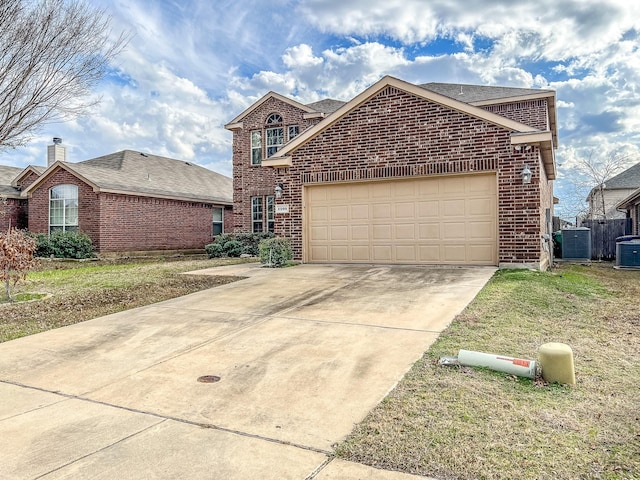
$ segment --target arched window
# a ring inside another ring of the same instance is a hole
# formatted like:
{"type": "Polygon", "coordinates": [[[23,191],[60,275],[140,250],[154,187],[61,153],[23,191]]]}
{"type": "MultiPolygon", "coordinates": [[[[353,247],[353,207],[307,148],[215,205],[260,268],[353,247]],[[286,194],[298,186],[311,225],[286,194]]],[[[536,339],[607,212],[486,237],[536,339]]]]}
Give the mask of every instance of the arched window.
{"type": "Polygon", "coordinates": [[[284,144],[284,132],[283,119],[281,115],[277,113],[272,113],[267,117],[266,122],[265,136],[266,138],[266,157],[268,158],[278,151],[284,144]]]}
{"type": "Polygon", "coordinates": [[[75,185],[59,185],[49,189],[49,234],[58,231],[78,231],[78,187],[75,185]]]}

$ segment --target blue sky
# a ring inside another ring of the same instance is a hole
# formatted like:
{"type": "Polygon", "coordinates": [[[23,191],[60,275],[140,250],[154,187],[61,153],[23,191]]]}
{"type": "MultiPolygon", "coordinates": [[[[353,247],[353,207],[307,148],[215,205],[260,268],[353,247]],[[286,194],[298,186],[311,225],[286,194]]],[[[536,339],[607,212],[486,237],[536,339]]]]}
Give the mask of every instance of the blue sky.
{"type": "Polygon", "coordinates": [[[557,90],[560,143],[557,153],[559,176],[554,189],[561,202],[556,211],[567,218],[575,214],[588,187],[573,179],[580,177],[576,161],[592,153],[603,157],[622,151],[629,166],[640,159],[640,3],[623,0],[454,1],[450,0],[93,0],[89,3],[105,10],[111,17],[114,34],[126,29],[133,38],[112,67],[112,71],[95,92],[103,101],[86,116],[71,122],[44,126],[27,147],[1,153],[0,163],[22,167],[29,164],[44,165],[46,148],[53,136],[61,136],[68,149],[68,161],[80,161],[127,148],[192,161],[227,175],[231,174],[231,134],[222,126],[271,89],[305,103],[329,97],[347,101],[383,76],[388,74],[414,83],[439,82],[466,83],[552,89],[557,90]]]}

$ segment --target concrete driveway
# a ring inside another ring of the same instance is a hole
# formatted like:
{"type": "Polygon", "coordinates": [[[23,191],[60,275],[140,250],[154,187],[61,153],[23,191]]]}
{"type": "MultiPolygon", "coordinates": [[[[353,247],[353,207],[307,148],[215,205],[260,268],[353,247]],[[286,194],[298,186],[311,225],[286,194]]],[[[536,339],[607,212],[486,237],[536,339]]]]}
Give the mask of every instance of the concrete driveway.
{"type": "Polygon", "coordinates": [[[346,437],[354,426],[387,394],[455,316],[470,302],[496,270],[492,268],[454,268],[304,265],[285,269],[262,269],[252,264],[210,269],[203,273],[245,275],[247,279],[206,291],[0,344],[0,478],[15,479],[176,479],[333,479],[406,479],[414,477],[332,459],[332,446],[346,437]],[[207,375],[211,383],[197,381],[207,375]]]}

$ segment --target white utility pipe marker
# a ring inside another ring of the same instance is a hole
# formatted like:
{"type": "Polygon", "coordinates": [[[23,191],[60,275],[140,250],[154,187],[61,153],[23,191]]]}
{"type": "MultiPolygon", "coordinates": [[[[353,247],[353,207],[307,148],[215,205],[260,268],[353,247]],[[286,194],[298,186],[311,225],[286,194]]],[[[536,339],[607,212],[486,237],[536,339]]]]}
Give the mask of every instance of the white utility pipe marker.
{"type": "Polygon", "coordinates": [[[497,371],[533,379],[536,374],[536,362],[532,360],[528,360],[493,354],[464,350],[460,349],[458,356],[458,363],[462,365],[469,366],[486,367],[497,371]]]}

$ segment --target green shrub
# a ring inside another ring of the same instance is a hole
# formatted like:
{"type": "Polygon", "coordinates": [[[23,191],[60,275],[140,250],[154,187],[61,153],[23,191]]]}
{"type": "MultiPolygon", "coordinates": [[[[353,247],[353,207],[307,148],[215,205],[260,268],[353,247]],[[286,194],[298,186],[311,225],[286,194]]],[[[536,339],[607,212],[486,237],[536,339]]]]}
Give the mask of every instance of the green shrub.
{"type": "Polygon", "coordinates": [[[243,252],[243,248],[242,243],[236,240],[230,240],[223,244],[223,251],[226,256],[231,257],[239,257],[243,252]]]}
{"type": "Polygon", "coordinates": [[[238,257],[241,255],[259,256],[259,242],[264,239],[273,238],[274,234],[270,232],[263,233],[249,233],[227,234],[221,234],[216,237],[213,243],[206,245],[205,248],[209,258],[230,257],[238,257]]]}
{"type": "Polygon", "coordinates": [[[35,237],[37,243],[35,256],[44,257],[48,257],[78,259],[84,259],[94,257],[94,249],[93,244],[90,238],[87,234],[80,232],[64,232],[56,231],[50,235],[42,234],[36,234],[35,237]]]}
{"type": "Polygon", "coordinates": [[[223,245],[219,243],[213,243],[205,246],[205,250],[209,258],[219,258],[224,256],[224,252],[223,245]]]}
{"type": "Polygon", "coordinates": [[[293,255],[289,239],[285,238],[276,237],[274,238],[264,239],[259,244],[260,262],[271,267],[280,267],[285,265],[293,259],[293,255]]]}

